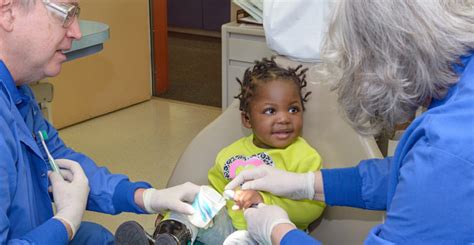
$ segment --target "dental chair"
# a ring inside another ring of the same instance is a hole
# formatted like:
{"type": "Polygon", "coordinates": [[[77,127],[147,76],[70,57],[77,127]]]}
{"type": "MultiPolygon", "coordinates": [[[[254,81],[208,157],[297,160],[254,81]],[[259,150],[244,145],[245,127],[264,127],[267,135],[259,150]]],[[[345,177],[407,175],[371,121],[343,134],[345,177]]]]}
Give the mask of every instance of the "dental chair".
{"type": "MultiPolygon", "coordinates": [[[[305,90],[312,92],[305,106],[303,131],[302,136],[321,154],[324,168],[337,168],[354,166],[361,160],[371,158],[381,158],[382,155],[373,137],[364,137],[359,135],[344,119],[337,105],[337,97],[335,92],[330,91],[330,85],[319,83],[308,63],[302,65],[310,68],[307,73],[308,85],[305,90]]],[[[241,125],[240,112],[238,108],[239,104],[238,100],[234,100],[232,104],[216,119],[201,131],[191,142],[180,157],[167,185],[169,187],[184,183],[189,181],[199,185],[208,185],[207,172],[214,164],[217,153],[224,147],[238,139],[252,133],[241,125]]],[[[334,244],[343,245],[362,244],[370,229],[383,221],[384,212],[363,210],[352,208],[327,206],[322,216],[310,225],[311,234],[324,244],[334,244]]],[[[301,63],[294,62],[278,56],[276,60],[283,67],[295,67],[301,63]]]]}

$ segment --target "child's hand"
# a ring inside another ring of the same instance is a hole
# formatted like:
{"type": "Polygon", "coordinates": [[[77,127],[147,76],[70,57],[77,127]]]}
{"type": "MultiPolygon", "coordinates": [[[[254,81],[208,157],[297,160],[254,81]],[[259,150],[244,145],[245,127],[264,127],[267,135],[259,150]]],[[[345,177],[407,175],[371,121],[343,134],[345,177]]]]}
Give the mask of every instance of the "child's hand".
{"type": "Polygon", "coordinates": [[[258,192],[254,190],[237,190],[235,193],[234,198],[235,204],[233,208],[233,210],[236,204],[236,209],[245,209],[250,207],[251,205],[256,204],[263,203],[263,199],[259,192],[258,192]]]}

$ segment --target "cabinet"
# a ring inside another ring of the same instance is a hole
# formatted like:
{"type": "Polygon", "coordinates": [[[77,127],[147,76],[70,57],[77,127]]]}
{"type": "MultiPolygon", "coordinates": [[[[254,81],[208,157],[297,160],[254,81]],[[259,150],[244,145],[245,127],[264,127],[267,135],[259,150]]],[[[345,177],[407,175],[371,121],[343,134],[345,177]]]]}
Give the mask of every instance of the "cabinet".
{"type": "Polygon", "coordinates": [[[253,66],[255,60],[259,60],[265,57],[270,57],[276,54],[267,47],[263,27],[255,25],[240,24],[233,22],[222,25],[222,107],[223,109],[227,108],[232,102],[235,96],[239,93],[240,87],[236,80],[236,78],[242,79],[245,70],[249,67],[253,66]]]}

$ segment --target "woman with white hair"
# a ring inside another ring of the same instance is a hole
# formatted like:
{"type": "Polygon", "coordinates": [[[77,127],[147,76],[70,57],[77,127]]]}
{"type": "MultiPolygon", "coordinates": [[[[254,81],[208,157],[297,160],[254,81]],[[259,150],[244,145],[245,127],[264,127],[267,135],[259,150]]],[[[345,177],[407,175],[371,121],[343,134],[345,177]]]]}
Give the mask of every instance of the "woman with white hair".
{"type": "MultiPolygon", "coordinates": [[[[323,65],[322,73],[327,80],[335,83],[340,102],[350,123],[362,134],[373,135],[383,130],[393,130],[396,126],[410,121],[419,107],[426,107],[426,111],[412,121],[399,142],[394,156],[383,159],[372,159],[361,161],[356,167],[343,169],[325,169],[314,173],[300,174],[289,173],[269,167],[265,167],[244,171],[225,188],[233,189],[241,184],[243,189],[255,189],[293,198],[323,200],[329,205],[344,206],[388,211],[384,223],[373,228],[366,239],[366,244],[466,244],[474,242],[474,34],[474,10],[472,0],[403,0],[389,1],[369,0],[339,1],[334,10],[322,49],[323,65]]],[[[288,244],[318,244],[311,237],[296,229],[282,209],[275,206],[266,206],[246,209],[245,214],[251,235],[261,243],[288,244]]]]}

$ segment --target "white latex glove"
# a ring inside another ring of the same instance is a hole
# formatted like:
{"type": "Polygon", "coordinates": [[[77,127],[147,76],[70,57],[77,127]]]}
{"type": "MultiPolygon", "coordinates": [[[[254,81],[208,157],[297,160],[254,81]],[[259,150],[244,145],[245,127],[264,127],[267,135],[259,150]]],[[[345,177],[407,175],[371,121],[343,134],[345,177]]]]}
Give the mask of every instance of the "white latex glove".
{"type": "Polygon", "coordinates": [[[54,217],[68,223],[71,227],[72,231],[72,235],[71,239],[79,228],[85,210],[89,192],[89,185],[88,180],[81,166],[77,162],[66,159],[56,159],[55,161],[61,170],[62,168],[63,178],[57,173],[53,172],[49,172],[49,178],[51,182],[51,190],[53,194],[56,210],[56,214],[54,217]]]}
{"type": "Polygon", "coordinates": [[[276,225],[281,224],[289,224],[297,228],[290,220],[286,212],[281,208],[277,206],[271,205],[266,205],[261,203],[255,208],[249,208],[244,211],[244,215],[247,222],[247,229],[253,239],[254,239],[260,244],[272,244],[271,239],[272,230],[276,225]]]}
{"type": "Polygon", "coordinates": [[[308,199],[312,200],[315,194],[314,185],[314,172],[302,173],[303,174],[289,172],[277,169],[273,167],[265,165],[260,166],[252,169],[244,170],[230,182],[226,185],[225,189],[234,189],[242,185],[240,189],[249,189],[269,192],[274,194],[274,195],[286,197],[295,200],[308,199]]]}
{"type": "Polygon", "coordinates": [[[143,194],[143,200],[145,208],[148,213],[156,213],[168,210],[176,211],[177,212],[187,214],[193,214],[194,210],[191,204],[189,204],[193,202],[196,195],[199,191],[200,187],[190,182],[188,182],[183,184],[169,188],[159,190],[152,188],[145,190],[143,194]]]}

